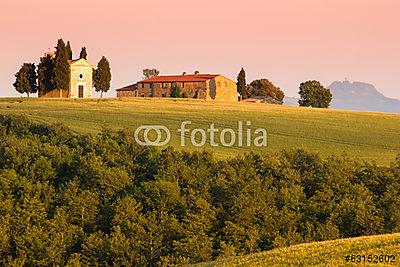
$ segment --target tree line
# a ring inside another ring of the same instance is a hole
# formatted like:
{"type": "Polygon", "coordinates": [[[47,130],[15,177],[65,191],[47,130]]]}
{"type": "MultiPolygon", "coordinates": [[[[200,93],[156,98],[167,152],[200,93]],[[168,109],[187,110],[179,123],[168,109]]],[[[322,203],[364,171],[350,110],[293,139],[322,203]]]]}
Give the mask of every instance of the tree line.
{"type": "MultiPolygon", "coordinates": [[[[47,93],[55,89],[61,89],[68,90],[70,85],[70,65],[69,61],[73,59],[72,49],[69,40],[66,45],[63,39],[59,39],[55,48],[55,53],[50,52],[45,54],[45,56],[40,58],[40,62],[37,66],[33,63],[23,63],[20,69],[15,75],[16,80],[13,85],[16,91],[20,93],[26,93],[28,97],[32,94],[39,92],[47,93]]],[[[103,56],[97,65],[97,68],[93,70],[93,85],[96,91],[101,93],[101,98],[104,91],[106,92],[110,89],[111,75],[110,64],[106,57],[103,56]]],[[[87,60],[87,52],[86,47],[82,47],[79,58],[87,60]]]]}
{"type": "MultiPolygon", "coordinates": [[[[248,85],[246,82],[246,71],[242,68],[238,75],[237,80],[237,91],[240,97],[240,100],[244,100],[250,98],[259,97],[270,98],[270,103],[279,104],[283,104],[283,100],[285,95],[283,91],[279,87],[275,86],[272,82],[267,79],[261,79],[253,81],[248,85]]],[[[320,82],[315,80],[311,80],[300,84],[299,91],[300,100],[298,102],[300,107],[301,106],[319,108],[328,108],[332,100],[332,95],[329,89],[325,88],[320,82]]]]}
{"type": "Polygon", "coordinates": [[[360,162],[346,156],[323,157],[303,150],[283,151],[279,153],[251,153],[224,160],[218,160],[208,152],[182,152],[169,148],[162,150],[137,145],[130,129],[115,131],[104,129],[97,135],[80,135],[59,124],[52,125],[35,123],[24,117],[14,116],[0,116],[0,265],[7,266],[102,266],[106,265],[129,266],[167,266],[180,265],[257,252],[300,243],[400,231],[400,156],[389,166],[379,166],[373,163],[360,162]]]}

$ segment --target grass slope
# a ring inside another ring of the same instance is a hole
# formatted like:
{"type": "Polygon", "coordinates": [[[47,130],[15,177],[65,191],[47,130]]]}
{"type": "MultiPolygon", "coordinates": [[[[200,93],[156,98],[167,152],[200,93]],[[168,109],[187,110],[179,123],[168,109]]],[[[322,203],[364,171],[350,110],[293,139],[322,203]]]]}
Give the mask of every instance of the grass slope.
{"type": "MultiPolygon", "coordinates": [[[[182,121],[188,120],[192,121],[191,129],[198,128],[207,129],[212,122],[217,129],[230,128],[237,130],[237,124],[239,120],[252,122],[251,130],[261,127],[266,128],[268,132],[268,148],[229,147],[215,147],[207,146],[219,157],[233,156],[239,152],[248,152],[253,149],[260,150],[279,151],[283,149],[297,148],[301,147],[324,155],[339,154],[345,152],[349,155],[357,157],[363,160],[374,160],[379,163],[386,164],[393,160],[400,151],[400,114],[358,112],[314,109],[249,103],[235,103],[207,102],[199,100],[147,99],[112,99],[102,100],[92,99],[88,100],[56,99],[0,99],[0,114],[25,114],[38,121],[51,122],[61,122],[75,130],[82,133],[92,133],[97,132],[103,127],[117,129],[126,127],[135,128],[144,124],[160,124],[171,128],[172,138],[170,144],[176,147],[180,147],[180,136],[177,131],[182,121]]],[[[200,149],[193,146],[185,146],[189,150],[200,149]]],[[[191,140],[187,139],[186,144],[191,140]]]]}
{"type": "Polygon", "coordinates": [[[197,264],[196,267],[225,266],[400,266],[400,234],[389,234],[387,235],[379,235],[329,241],[302,244],[260,253],[253,254],[246,256],[230,258],[223,260],[214,262],[197,264]],[[369,263],[367,257],[367,262],[362,261],[353,263],[351,261],[347,262],[344,257],[348,255],[394,255],[394,262],[369,263]]]}

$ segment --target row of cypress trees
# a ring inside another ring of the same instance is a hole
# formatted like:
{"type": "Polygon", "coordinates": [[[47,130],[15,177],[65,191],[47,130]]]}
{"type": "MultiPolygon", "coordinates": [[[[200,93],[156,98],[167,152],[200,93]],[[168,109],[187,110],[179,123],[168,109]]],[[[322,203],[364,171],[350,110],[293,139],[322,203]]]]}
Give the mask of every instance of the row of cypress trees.
{"type": "MultiPolygon", "coordinates": [[[[30,94],[38,92],[48,92],[54,89],[69,89],[70,79],[70,73],[69,60],[72,60],[72,50],[69,40],[66,45],[63,39],[59,39],[55,48],[56,49],[54,58],[50,53],[40,58],[40,62],[37,67],[34,63],[23,63],[19,71],[15,75],[16,79],[13,85],[18,93],[26,93],[29,98],[30,94]]],[[[99,62],[96,69],[93,72],[93,78],[94,86],[97,92],[101,92],[101,98],[104,91],[106,92],[110,89],[111,75],[111,71],[109,62],[106,57],[103,56],[99,62]]],[[[87,51],[85,46],[81,50],[79,58],[87,59],[87,51]]]]}

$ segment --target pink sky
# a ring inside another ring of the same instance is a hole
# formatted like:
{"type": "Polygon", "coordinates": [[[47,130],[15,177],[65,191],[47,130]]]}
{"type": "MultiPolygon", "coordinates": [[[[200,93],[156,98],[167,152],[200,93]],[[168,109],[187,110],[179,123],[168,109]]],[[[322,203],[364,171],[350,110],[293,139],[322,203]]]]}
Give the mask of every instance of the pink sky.
{"type": "Polygon", "coordinates": [[[90,61],[95,65],[103,54],[110,60],[113,76],[112,89],[108,96],[115,96],[113,89],[132,83],[141,78],[141,70],[146,67],[156,67],[164,74],[200,71],[206,73],[220,73],[235,80],[241,67],[246,68],[248,80],[264,77],[268,78],[283,89],[290,96],[295,96],[300,82],[311,79],[318,79],[328,86],[332,81],[347,78],[352,81],[362,81],[372,83],[387,96],[400,98],[400,0],[282,0],[278,1],[260,0],[232,1],[225,0],[203,1],[165,0],[139,1],[118,0],[108,1],[90,0],[82,1],[72,0],[60,2],[47,0],[2,0],[0,4],[0,31],[1,35],[0,50],[0,96],[11,96],[18,95],[13,88],[14,74],[23,62],[36,62],[48,48],[53,48],[58,38],[71,41],[76,57],[82,45],[87,47],[90,61]]]}

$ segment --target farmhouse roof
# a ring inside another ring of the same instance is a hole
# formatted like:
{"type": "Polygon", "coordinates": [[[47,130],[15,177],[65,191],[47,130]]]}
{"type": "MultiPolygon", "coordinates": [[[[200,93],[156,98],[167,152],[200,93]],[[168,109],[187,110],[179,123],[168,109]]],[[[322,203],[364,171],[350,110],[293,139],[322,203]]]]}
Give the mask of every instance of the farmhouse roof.
{"type": "Polygon", "coordinates": [[[179,75],[161,76],[157,76],[139,81],[138,83],[151,83],[170,82],[204,82],[206,81],[214,78],[220,76],[220,74],[186,74],[184,75],[179,75]]]}
{"type": "Polygon", "coordinates": [[[117,89],[115,90],[118,91],[133,91],[137,89],[137,84],[135,84],[137,83],[133,84],[117,89]]]}

